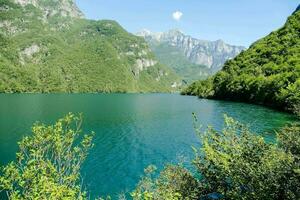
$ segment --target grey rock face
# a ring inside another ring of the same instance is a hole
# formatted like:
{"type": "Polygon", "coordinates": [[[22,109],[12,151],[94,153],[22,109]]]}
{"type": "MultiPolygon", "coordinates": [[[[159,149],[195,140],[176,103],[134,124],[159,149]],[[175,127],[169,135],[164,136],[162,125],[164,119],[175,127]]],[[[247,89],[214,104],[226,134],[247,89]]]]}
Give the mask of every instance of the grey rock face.
{"type": "Polygon", "coordinates": [[[197,64],[201,65],[205,65],[210,68],[213,73],[221,69],[226,60],[234,58],[238,54],[246,48],[241,46],[236,46],[227,44],[221,40],[213,41],[201,40],[190,37],[192,36],[185,35],[180,31],[175,29],[164,33],[153,33],[147,30],[144,30],[136,34],[137,35],[145,38],[148,43],[150,43],[150,46],[154,44],[166,43],[179,49],[184,52],[185,57],[191,62],[197,64]]]}
{"type": "Polygon", "coordinates": [[[156,63],[157,65],[157,61],[150,59],[137,59],[135,65],[134,64],[134,68],[133,72],[135,76],[139,75],[139,73],[149,67],[151,67],[155,65],[156,63]]]}
{"type": "Polygon", "coordinates": [[[49,16],[54,16],[52,15],[58,14],[65,17],[67,16],[77,18],[83,18],[84,14],[80,11],[76,5],[73,0],[50,0],[52,1],[46,0],[14,0],[15,3],[19,4],[24,7],[30,4],[42,10],[44,14],[45,18],[49,16]]]}
{"type": "Polygon", "coordinates": [[[26,64],[25,63],[25,59],[31,59],[33,55],[37,53],[41,50],[40,46],[34,43],[35,44],[33,44],[30,46],[19,52],[19,60],[22,65],[26,64]]]}

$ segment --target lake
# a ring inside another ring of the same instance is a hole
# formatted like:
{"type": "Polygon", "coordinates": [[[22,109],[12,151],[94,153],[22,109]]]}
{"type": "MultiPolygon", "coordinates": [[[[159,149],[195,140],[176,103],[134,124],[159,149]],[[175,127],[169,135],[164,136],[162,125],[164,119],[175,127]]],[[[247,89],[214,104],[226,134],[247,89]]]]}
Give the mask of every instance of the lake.
{"type": "Polygon", "coordinates": [[[96,134],[94,140],[95,147],[91,151],[82,169],[82,174],[86,188],[90,193],[91,197],[102,196],[110,194],[114,197],[121,193],[128,193],[134,188],[143,172],[144,168],[151,164],[156,165],[160,170],[164,164],[181,160],[188,160],[193,158],[192,146],[199,146],[193,127],[192,113],[195,112],[203,126],[212,125],[219,130],[223,127],[223,117],[225,113],[241,122],[248,124],[253,131],[257,131],[271,141],[274,137],[274,129],[278,129],[288,122],[297,120],[290,115],[259,106],[232,102],[208,100],[201,100],[196,97],[184,96],[177,94],[0,94],[0,165],[4,165],[13,160],[18,149],[17,143],[25,135],[29,135],[32,124],[36,121],[47,123],[52,123],[69,112],[78,113],[83,113],[84,119],[83,128],[84,132],[94,131],[96,134]]]}

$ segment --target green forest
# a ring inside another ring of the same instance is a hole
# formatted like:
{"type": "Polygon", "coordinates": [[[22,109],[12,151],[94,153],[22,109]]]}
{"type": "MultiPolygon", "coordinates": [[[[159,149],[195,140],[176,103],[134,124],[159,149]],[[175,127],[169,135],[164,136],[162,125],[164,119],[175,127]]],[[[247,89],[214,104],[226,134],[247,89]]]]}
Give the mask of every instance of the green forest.
{"type": "Polygon", "coordinates": [[[109,20],[102,20],[98,21],[69,16],[62,16],[58,14],[44,16],[44,9],[60,10],[59,5],[50,0],[40,2],[38,8],[31,5],[21,6],[10,0],[0,0],[0,6],[7,9],[0,13],[0,18],[3,25],[0,31],[1,48],[0,53],[0,93],[22,93],[26,92],[33,93],[67,92],[71,93],[78,92],[169,92],[179,89],[170,87],[175,82],[180,82],[180,78],[172,70],[156,61],[146,42],[142,39],[127,32],[117,22],[109,20]],[[151,63],[146,66],[146,62],[151,63]]]}
{"type": "Polygon", "coordinates": [[[222,99],[236,101],[240,101],[265,105],[293,113],[299,114],[300,110],[300,22],[300,11],[296,11],[293,15],[289,17],[285,25],[264,38],[259,40],[253,44],[246,50],[233,59],[226,62],[222,70],[215,75],[203,81],[199,81],[195,82],[181,92],[182,94],[191,95],[196,95],[202,98],[222,99]]]}

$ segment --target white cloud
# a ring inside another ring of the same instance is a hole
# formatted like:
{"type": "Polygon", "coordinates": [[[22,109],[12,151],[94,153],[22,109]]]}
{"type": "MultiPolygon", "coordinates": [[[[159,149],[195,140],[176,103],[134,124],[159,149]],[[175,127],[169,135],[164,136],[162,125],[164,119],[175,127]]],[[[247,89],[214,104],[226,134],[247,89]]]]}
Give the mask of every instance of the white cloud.
{"type": "Polygon", "coordinates": [[[172,15],[172,16],[174,20],[179,21],[183,15],[184,14],[180,11],[175,11],[172,15]]]}

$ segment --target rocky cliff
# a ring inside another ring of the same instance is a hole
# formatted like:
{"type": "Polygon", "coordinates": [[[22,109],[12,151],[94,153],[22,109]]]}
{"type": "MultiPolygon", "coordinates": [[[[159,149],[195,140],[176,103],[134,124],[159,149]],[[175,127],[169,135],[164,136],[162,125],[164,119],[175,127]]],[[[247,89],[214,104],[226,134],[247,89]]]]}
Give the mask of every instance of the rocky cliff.
{"type": "Polygon", "coordinates": [[[150,31],[144,30],[136,34],[144,38],[145,38],[148,43],[154,48],[161,44],[166,44],[176,48],[183,52],[184,56],[191,62],[195,64],[207,66],[210,70],[213,73],[221,69],[226,60],[234,58],[237,55],[243,50],[245,49],[245,47],[239,46],[230,45],[221,40],[214,41],[200,40],[187,35],[176,29],[167,32],[161,33],[153,33],[150,31]]]}
{"type": "Polygon", "coordinates": [[[80,11],[76,5],[73,0],[14,0],[14,3],[21,5],[22,7],[29,6],[33,6],[40,9],[43,13],[43,16],[46,18],[50,16],[52,16],[57,15],[66,17],[67,16],[79,18],[83,18],[84,14],[80,11]]]}

